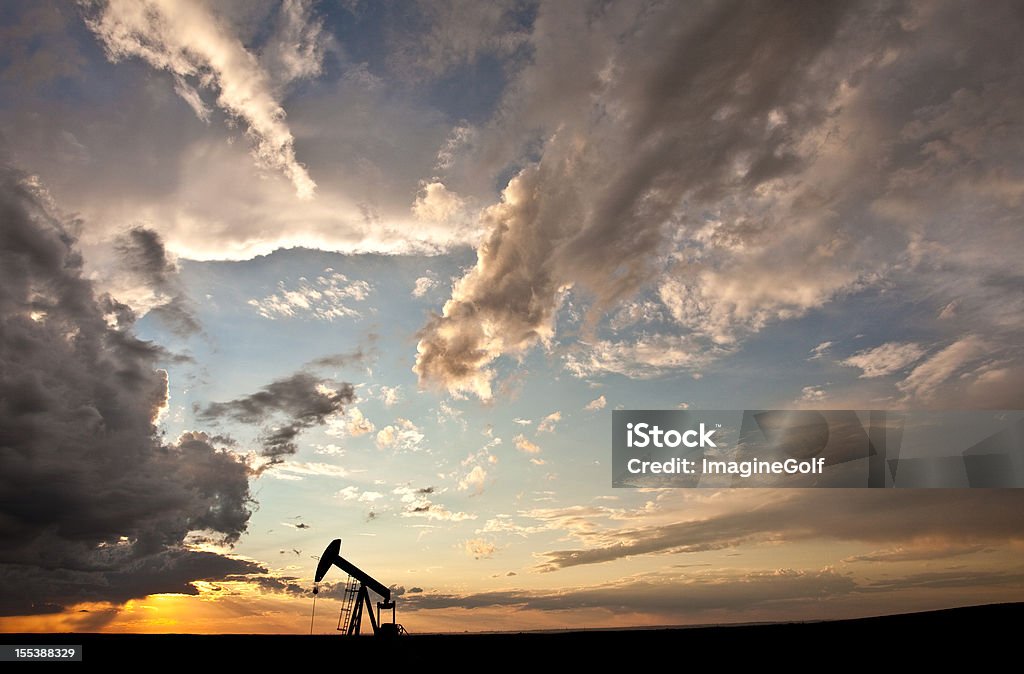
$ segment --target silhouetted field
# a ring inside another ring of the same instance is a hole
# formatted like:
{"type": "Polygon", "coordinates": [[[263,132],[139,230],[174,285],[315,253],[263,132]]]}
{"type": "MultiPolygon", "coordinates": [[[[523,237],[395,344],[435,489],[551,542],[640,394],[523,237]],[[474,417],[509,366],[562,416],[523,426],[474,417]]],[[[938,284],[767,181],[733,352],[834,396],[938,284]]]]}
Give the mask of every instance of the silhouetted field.
{"type": "Polygon", "coordinates": [[[1024,614],[1024,602],[971,607],[850,620],[683,628],[451,634],[414,634],[390,640],[361,637],[286,635],[181,635],[61,634],[2,634],[1,644],[82,644],[84,661],[93,665],[146,666],[218,664],[233,667],[287,666],[286,674],[320,665],[335,672],[356,663],[372,668],[396,665],[425,670],[486,671],[512,664],[529,666],[539,671],[584,666],[602,671],[609,665],[631,665],[631,669],[666,671],[693,669],[701,663],[731,666],[742,663],[824,670],[861,662],[887,670],[893,663],[947,663],[965,658],[975,667],[999,656],[1012,665],[1024,614]]]}

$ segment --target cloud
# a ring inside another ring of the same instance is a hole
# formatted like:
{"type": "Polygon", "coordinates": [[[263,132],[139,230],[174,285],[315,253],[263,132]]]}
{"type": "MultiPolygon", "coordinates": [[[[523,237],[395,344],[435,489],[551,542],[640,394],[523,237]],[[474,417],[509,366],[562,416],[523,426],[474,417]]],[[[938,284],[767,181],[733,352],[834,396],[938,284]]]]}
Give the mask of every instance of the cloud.
{"type": "Polygon", "coordinates": [[[955,393],[950,397],[961,405],[984,409],[1019,409],[1024,407],[1024,365],[1010,365],[1006,363],[996,364],[990,363],[974,373],[973,378],[968,378],[961,397],[955,393]]]}
{"type": "Polygon", "coordinates": [[[313,78],[321,74],[324,55],[327,50],[336,48],[331,38],[324,30],[322,20],[314,16],[311,0],[284,0],[277,15],[274,33],[260,51],[259,58],[262,68],[279,87],[294,81],[313,78]]]}
{"type": "Polygon", "coordinates": [[[825,341],[820,343],[811,350],[811,354],[807,360],[816,360],[821,358],[828,353],[833,345],[833,341],[825,341]]]}
{"type": "Polygon", "coordinates": [[[225,402],[211,403],[199,412],[202,418],[213,419],[227,418],[244,423],[259,423],[279,412],[298,419],[309,419],[320,424],[327,415],[340,409],[342,403],[350,402],[354,397],[351,385],[342,385],[339,390],[322,387],[328,380],[321,379],[305,372],[298,372],[286,378],[277,380],[265,386],[258,392],[225,402]]]}
{"type": "Polygon", "coordinates": [[[332,415],[326,418],[326,427],[325,431],[328,435],[342,437],[356,437],[371,433],[376,429],[372,421],[365,417],[358,407],[352,405],[345,410],[343,415],[332,415]]]}
{"type": "Polygon", "coordinates": [[[927,541],[923,545],[910,547],[902,546],[873,551],[865,554],[851,556],[842,560],[847,563],[858,562],[906,562],[927,561],[974,554],[985,550],[986,546],[977,544],[971,545],[965,545],[945,540],[938,545],[929,545],[927,541]]]}
{"type": "Polygon", "coordinates": [[[120,238],[116,246],[117,251],[121,257],[121,263],[125,268],[143,279],[150,285],[157,289],[164,289],[169,284],[169,276],[177,271],[175,265],[168,257],[161,239],[158,233],[141,227],[136,227],[120,238]]]}
{"type": "Polygon", "coordinates": [[[176,443],[164,443],[153,423],[167,402],[167,374],[156,366],[163,350],[132,335],[130,322],[113,329],[104,316],[112,309],[130,317],[124,306],[96,296],[93,285],[82,274],[82,259],[70,227],[47,204],[51,201],[38,181],[6,166],[0,169],[0,209],[4,214],[0,237],[0,416],[5,451],[0,453],[0,488],[5,500],[0,557],[0,614],[55,612],[80,601],[119,602],[157,592],[195,593],[190,581],[261,569],[255,563],[186,548],[189,532],[205,531],[210,538],[230,545],[246,530],[252,505],[245,462],[204,433],[184,433],[176,443]]]}
{"type": "Polygon", "coordinates": [[[597,398],[591,401],[584,406],[584,410],[589,411],[597,411],[605,408],[607,404],[606,396],[602,395],[597,398]]]}
{"type": "MultiPolygon", "coordinates": [[[[245,121],[224,113],[212,94],[192,77],[184,81],[208,112],[210,123],[201,122],[175,91],[175,76],[155,71],[139,58],[112,65],[82,31],[79,8],[55,3],[70,21],[61,36],[82,49],[84,69],[61,83],[58,98],[67,101],[73,87],[96,93],[106,85],[106,94],[55,106],[48,87],[37,91],[26,81],[0,80],[4,99],[15,95],[17,104],[0,111],[0,126],[13,151],[50,184],[62,207],[89,221],[85,236],[87,272],[104,272],[96,243],[109,250],[112,238],[139,224],[160,233],[168,250],[185,260],[246,260],[283,248],[303,247],[352,253],[436,254],[470,242],[458,238],[472,233],[415,220],[409,207],[423,180],[429,176],[438,149],[452,125],[420,96],[398,95],[390,82],[373,86],[356,73],[370,74],[365,63],[352,63],[341,48],[330,47],[329,33],[347,11],[337,5],[318,3],[313,12],[324,17],[322,37],[327,63],[320,76],[285,86],[265,63],[272,94],[288,109],[287,125],[296,137],[295,151],[319,184],[315,199],[296,200],[295,187],[281,171],[264,169],[249,156],[254,141],[245,121]],[[124,123],[108,124],[117,115],[124,123]]],[[[275,27],[285,3],[208,3],[225,33],[235,35],[259,58],[281,38],[275,27]]],[[[13,8],[14,18],[33,19],[27,5],[13,8]]],[[[43,51],[51,59],[56,42],[52,38],[43,51]]],[[[33,64],[20,63],[22,73],[33,64]]]]}
{"type": "Polygon", "coordinates": [[[1020,586],[1024,579],[1024,574],[1010,570],[952,570],[950,571],[928,571],[890,579],[879,579],[863,588],[863,592],[891,592],[895,590],[911,588],[943,589],[954,588],[991,589],[1005,593],[1007,588],[1020,586]]]}
{"type": "Polygon", "coordinates": [[[476,62],[485,55],[508,56],[528,38],[517,15],[522,6],[515,2],[505,2],[481,4],[459,0],[442,0],[438,2],[422,3],[409,9],[426,26],[426,30],[407,37],[390,55],[391,66],[401,75],[414,79],[439,77],[459,67],[476,62]]]}
{"type": "Polygon", "coordinates": [[[127,303],[139,314],[151,314],[159,319],[170,329],[181,336],[187,336],[199,332],[201,328],[193,312],[190,301],[181,285],[176,264],[166,250],[161,236],[153,230],[142,227],[134,227],[114,241],[115,259],[110,261],[103,282],[118,299],[127,303]],[[118,278],[114,270],[122,270],[126,278],[118,278]]]}
{"type": "Polygon", "coordinates": [[[395,488],[392,493],[398,496],[403,505],[401,516],[407,518],[422,518],[433,521],[447,521],[456,522],[476,519],[476,515],[460,511],[454,513],[442,505],[434,502],[428,497],[433,494],[432,488],[415,489],[407,485],[403,485],[395,488]]]}
{"type": "Polygon", "coordinates": [[[716,358],[728,352],[724,348],[705,344],[691,336],[649,335],[630,341],[618,341],[600,340],[593,343],[582,342],[565,356],[565,369],[580,378],[609,374],[617,374],[636,379],[647,379],[661,376],[676,370],[696,370],[704,367],[716,358]]]}
{"type": "MultiPolygon", "coordinates": [[[[98,4],[86,23],[102,42],[110,59],[114,62],[137,56],[154,68],[167,71],[174,76],[177,90],[201,118],[206,118],[205,107],[192,81],[201,87],[217,90],[217,106],[245,123],[254,146],[253,155],[259,164],[281,172],[290,180],[298,197],[307,199],[313,196],[316,185],[295,156],[293,135],[285,120],[285,113],[272,89],[270,79],[255,56],[247,50],[238,37],[230,33],[226,24],[203,3],[148,0],[140,4],[123,0],[110,0],[98,4]]],[[[277,60],[296,74],[309,74],[309,54],[301,54],[294,48],[288,53],[281,51],[277,60]]],[[[302,16],[301,3],[290,3],[285,11],[292,21],[302,16]]],[[[297,29],[307,37],[316,29],[297,29]]]]}
{"type": "Polygon", "coordinates": [[[416,278],[411,295],[416,298],[422,298],[432,289],[438,286],[437,280],[428,276],[416,278]]]}
{"type": "Polygon", "coordinates": [[[642,324],[647,325],[665,321],[665,306],[659,302],[647,299],[640,301],[629,301],[616,311],[609,321],[608,326],[615,331],[623,330],[635,325],[642,324]]]}
{"type": "Polygon", "coordinates": [[[558,591],[517,589],[463,594],[426,593],[407,600],[416,609],[511,607],[523,610],[562,611],[596,608],[622,613],[638,613],[679,616],[710,611],[742,612],[765,606],[781,606],[802,601],[819,602],[822,597],[835,598],[848,596],[858,591],[857,582],[830,569],[808,571],[784,568],[764,571],[707,573],[696,577],[684,574],[654,574],[584,587],[570,587],[558,591]]]}
{"type": "Polygon", "coordinates": [[[529,454],[536,454],[540,453],[541,449],[537,444],[531,441],[521,434],[514,437],[515,444],[518,449],[529,454]]]}
{"type": "Polygon", "coordinates": [[[363,503],[372,503],[385,497],[384,494],[374,491],[360,491],[356,486],[348,486],[337,492],[336,496],[344,500],[354,500],[363,503]]]}
{"type": "MultiPolygon", "coordinates": [[[[981,16],[949,4],[924,12],[906,4],[866,13],[846,5],[796,9],[766,15],[738,5],[631,5],[594,13],[577,6],[540,4],[527,37],[531,59],[516,63],[498,110],[449,161],[444,185],[467,192],[453,176],[459,166],[498,181],[511,173],[499,199],[481,210],[480,223],[489,232],[477,248],[477,264],[457,281],[440,314],[429,319],[420,334],[415,369],[422,383],[488,399],[503,366],[533,348],[558,349],[569,372],[585,378],[606,374],[643,378],[696,369],[730,354],[763,328],[859,294],[881,296],[943,316],[920,327],[977,335],[1016,364],[1021,355],[1011,347],[1024,333],[1020,274],[1004,252],[1024,243],[1015,222],[1024,189],[1017,178],[1023,100],[1017,66],[1022,56],[1007,5],[990,5],[981,16]],[[954,53],[972,56],[951,71],[954,53]]],[[[965,388],[947,402],[970,400],[965,388]]]]}
{"type": "Polygon", "coordinates": [[[463,411],[458,409],[453,406],[446,400],[441,400],[438,405],[437,416],[439,423],[447,424],[450,421],[454,421],[465,430],[469,426],[463,415],[463,411]]]}
{"type": "Polygon", "coordinates": [[[398,403],[401,398],[401,386],[396,386],[392,387],[386,386],[381,386],[380,393],[381,402],[387,407],[391,407],[398,403]]]}
{"type": "Polygon", "coordinates": [[[71,30],[75,18],[73,12],[64,11],[60,5],[38,2],[29,4],[27,12],[6,19],[2,32],[6,60],[0,75],[0,80],[21,82],[33,88],[60,78],[66,78],[79,75],[85,60],[71,30]]]}
{"type": "Polygon", "coordinates": [[[475,465],[468,473],[459,480],[457,488],[461,491],[471,491],[473,495],[478,495],[483,492],[487,477],[487,471],[481,465],[475,465]]]}
{"type": "Polygon", "coordinates": [[[538,425],[538,432],[554,432],[557,423],[562,419],[562,415],[560,411],[555,411],[544,417],[538,425]]]}
{"type": "Polygon", "coordinates": [[[407,451],[420,451],[425,437],[420,428],[410,420],[398,417],[393,424],[384,427],[376,434],[376,445],[382,449],[397,449],[407,451]]]}
{"type": "Polygon", "coordinates": [[[906,378],[898,384],[898,388],[909,396],[913,396],[925,400],[932,398],[943,383],[971,362],[990,352],[989,345],[978,336],[968,335],[936,353],[914,368],[906,378]]]}
{"type": "Polygon", "coordinates": [[[796,402],[799,404],[802,403],[816,403],[825,401],[828,397],[828,393],[823,386],[817,385],[810,385],[802,388],[800,396],[796,402]]]}
{"type": "Polygon", "coordinates": [[[5,597],[0,607],[5,615],[29,615],[56,612],[70,604],[81,602],[111,602],[117,604],[154,594],[178,594],[196,596],[200,593],[193,583],[200,581],[219,582],[234,574],[265,573],[268,569],[254,562],[209,552],[172,548],[138,558],[108,550],[95,557],[103,560],[91,568],[81,564],[57,568],[47,568],[41,571],[30,566],[4,566],[5,597]],[[49,598],[62,603],[44,603],[49,598]]]}
{"type": "MultiPolygon", "coordinates": [[[[442,225],[455,230],[472,230],[472,221],[467,201],[445,187],[442,182],[431,182],[423,186],[412,206],[411,211],[416,220],[437,225],[442,225]]],[[[414,296],[419,297],[428,290],[430,285],[420,295],[416,294],[420,287],[417,279],[417,286],[414,290],[414,296]]],[[[468,231],[462,235],[466,238],[472,238],[472,234],[468,231]]],[[[438,284],[435,280],[427,279],[431,281],[431,286],[438,284]]]]}
{"type": "MultiPolygon", "coordinates": [[[[295,596],[305,596],[310,590],[297,582],[298,578],[290,576],[260,575],[253,575],[238,575],[228,578],[231,582],[244,583],[248,586],[258,588],[261,592],[280,593],[295,596]]],[[[293,549],[291,550],[280,550],[279,554],[301,554],[301,550],[293,549]]],[[[324,588],[320,588],[322,593],[324,588]]]]}
{"type": "Polygon", "coordinates": [[[471,539],[463,542],[463,550],[467,555],[476,559],[488,559],[492,557],[497,548],[493,543],[480,539],[471,539]]]}
{"type": "Polygon", "coordinates": [[[349,476],[349,471],[341,466],[320,462],[301,462],[286,460],[267,467],[263,475],[285,480],[298,481],[310,476],[345,477],[349,476]]]}
{"type": "MultiPolygon", "coordinates": [[[[794,140],[820,120],[831,92],[812,64],[835,36],[844,15],[834,7],[762,15],[724,7],[695,12],[692,7],[667,6],[658,11],[627,10],[588,17],[581,7],[557,12],[542,6],[530,37],[536,53],[532,63],[521,71],[503,111],[506,133],[524,121],[542,129],[540,159],[525,166],[507,184],[498,203],[484,209],[480,220],[490,233],[477,249],[477,265],[454,285],[450,301],[422,330],[415,369],[422,381],[489,399],[496,360],[503,355],[517,355],[537,344],[549,344],[554,336],[555,318],[565,288],[576,287],[592,296],[601,311],[631,295],[661,272],[651,261],[668,242],[669,225],[686,218],[679,205],[689,200],[703,205],[724,196],[728,186],[755,188],[797,171],[805,160],[794,140]],[[773,111],[787,120],[786,133],[777,132],[767,120],[773,111]],[[756,33],[758,51],[732,47],[756,33]],[[623,34],[623,21],[634,27],[623,34]]],[[[726,320],[755,328],[776,315],[794,314],[825,302],[837,289],[854,281],[858,274],[824,261],[827,253],[784,235],[804,264],[787,266],[788,282],[754,285],[729,264],[730,278],[705,262],[699,286],[683,278],[673,287],[681,301],[668,304],[678,321],[721,343],[732,339],[726,320]]],[[[749,256],[747,268],[753,271],[768,259],[749,256]]],[[[680,259],[679,272],[689,267],[680,259]]]]}
{"type": "Polygon", "coordinates": [[[1024,521],[1005,515],[1020,507],[1024,496],[1015,490],[928,490],[873,490],[847,491],[838,498],[833,492],[821,491],[761,495],[758,507],[752,508],[741,498],[708,517],[637,527],[602,528],[599,521],[611,517],[622,518],[626,513],[602,508],[553,509],[532,513],[542,526],[567,530],[589,544],[584,548],[545,552],[539,569],[548,571],[648,554],[673,554],[725,549],[759,542],[817,540],[852,541],[904,545],[925,541],[934,546],[943,542],[964,545],[1024,541],[1024,521]]]}
{"type": "Polygon", "coordinates": [[[861,378],[872,378],[890,375],[899,372],[916,362],[926,353],[926,349],[915,343],[906,343],[890,342],[874,348],[860,351],[839,362],[844,365],[862,369],[861,378]]]}
{"type": "Polygon", "coordinates": [[[366,359],[367,355],[361,347],[354,351],[345,353],[341,353],[324,356],[314,359],[306,364],[304,368],[311,369],[341,368],[363,363],[366,359]]]}
{"type": "Polygon", "coordinates": [[[283,281],[279,283],[279,292],[260,299],[249,299],[248,304],[255,308],[262,317],[272,320],[286,318],[307,317],[331,322],[339,318],[361,318],[362,314],[347,304],[351,301],[364,302],[373,289],[367,282],[358,280],[350,281],[345,275],[328,268],[312,282],[300,277],[297,286],[290,286],[283,281]]]}
{"type": "Polygon", "coordinates": [[[272,464],[297,451],[296,438],[303,430],[327,424],[329,416],[342,414],[345,405],[356,400],[352,384],[335,382],[301,371],[288,377],[274,381],[256,392],[225,402],[215,402],[195,409],[198,419],[210,421],[231,421],[252,425],[263,425],[260,441],[263,447],[261,454],[272,464]],[[268,425],[277,419],[281,425],[268,425]]]}

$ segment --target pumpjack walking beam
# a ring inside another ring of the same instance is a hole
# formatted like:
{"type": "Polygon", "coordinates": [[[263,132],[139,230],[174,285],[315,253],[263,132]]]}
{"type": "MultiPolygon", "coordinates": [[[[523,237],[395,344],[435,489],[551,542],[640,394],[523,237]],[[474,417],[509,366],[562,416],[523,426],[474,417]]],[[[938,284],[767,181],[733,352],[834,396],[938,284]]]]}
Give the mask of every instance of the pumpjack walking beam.
{"type": "MultiPolygon", "coordinates": [[[[320,559],[315,573],[314,582],[319,583],[333,564],[359,582],[359,587],[345,633],[355,635],[359,633],[364,603],[368,611],[374,635],[387,635],[400,633],[404,631],[395,621],[395,602],[391,600],[391,590],[386,586],[347,560],[340,556],[341,539],[335,539],[327,547],[320,559]],[[369,594],[370,589],[384,600],[377,603],[377,613],[375,617],[369,594]],[[381,609],[392,609],[391,623],[382,623],[380,613],[381,609]]],[[[318,590],[314,586],[314,594],[318,590]]]]}

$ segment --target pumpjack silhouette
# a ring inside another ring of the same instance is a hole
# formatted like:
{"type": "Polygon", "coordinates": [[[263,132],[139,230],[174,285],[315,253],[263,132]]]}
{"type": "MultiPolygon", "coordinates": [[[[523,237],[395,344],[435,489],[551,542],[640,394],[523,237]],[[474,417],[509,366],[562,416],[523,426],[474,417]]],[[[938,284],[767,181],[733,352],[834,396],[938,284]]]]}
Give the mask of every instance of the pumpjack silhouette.
{"type": "Polygon", "coordinates": [[[380,637],[395,637],[406,633],[404,627],[396,622],[396,609],[390,588],[363,571],[340,555],[342,539],[335,539],[327,547],[319,560],[314,579],[314,595],[319,593],[319,584],[332,566],[336,566],[349,576],[342,599],[342,603],[337,629],[350,637],[359,635],[360,631],[364,605],[368,614],[374,635],[380,637]],[[370,597],[370,591],[380,596],[382,600],[377,602],[377,611],[375,617],[370,597]],[[381,610],[392,610],[391,622],[382,622],[381,610]]]}

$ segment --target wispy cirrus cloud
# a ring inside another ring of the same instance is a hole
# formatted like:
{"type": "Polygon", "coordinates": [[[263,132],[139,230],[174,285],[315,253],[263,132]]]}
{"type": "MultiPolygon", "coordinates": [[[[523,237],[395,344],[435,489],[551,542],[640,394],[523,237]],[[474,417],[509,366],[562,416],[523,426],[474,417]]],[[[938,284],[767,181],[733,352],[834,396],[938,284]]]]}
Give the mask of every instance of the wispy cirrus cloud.
{"type": "Polygon", "coordinates": [[[931,399],[941,385],[965,366],[988,353],[987,345],[983,339],[975,335],[968,335],[931,356],[913,369],[910,373],[898,386],[903,392],[923,400],[931,399]]]}
{"type": "Polygon", "coordinates": [[[807,571],[791,569],[778,569],[769,571],[707,573],[695,578],[690,574],[664,574],[625,579],[619,582],[601,583],[587,587],[573,587],[557,592],[517,589],[459,594],[441,593],[424,593],[408,600],[410,608],[424,610],[450,608],[477,609],[488,607],[514,607],[520,610],[561,611],[591,608],[631,612],[640,611],[680,616],[724,609],[739,612],[785,602],[818,601],[823,595],[835,599],[858,591],[857,582],[831,569],[807,571]]]}
{"type": "MultiPolygon", "coordinates": [[[[101,40],[113,61],[138,56],[156,69],[169,71],[175,78],[176,90],[201,119],[208,120],[209,112],[196,87],[216,89],[218,106],[247,125],[249,134],[254,144],[253,155],[260,164],[282,172],[292,182],[297,196],[306,199],[313,197],[316,186],[303,165],[296,160],[293,135],[285,120],[285,113],[273,89],[270,78],[255,55],[248,51],[237,36],[230,33],[227,25],[205,3],[198,1],[147,0],[141,3],[122,0],[106,0],[91,4],[87,24],[101,40]]],[[[315,74],[318,70],[318,53],[314,50],[303,53],[294,50],[281,54],[277,60],[294,76],[315,74]]],[[[289,7],[301,7],[301,3],[291,3],[289,7]]]]}
{"type": "Polygon", "coordinates": [[[860,351],[841,361],[842,365],[858,368],[862,370],[861,378],[876,378],[900,372],[919,360],[928,351],[917,343],[904,343],[890,342],[874,348],[860,351]]]}
{"type": "Polygon", "coordinates": [[[900,544],[919,542],[924,547],[937,545],[940,558],[949,544],[976,545],[989,542],[1024,541],[1024,520],[1005,516],[1024,501],[1018,490],[865,490],[843,494],[841,500],[826,489],[779,495],[752,508],[739,498],[735,506],[705,518],[636,526],[607,526],[608,522],[636,518],[637,514],[600,506],[539,510],[528,514],[542,528],[556,527],[587,543],[586,547],[545,552],[538,570],[553,571],[572,566],[602,563],[638,555],[693,553],[724,549],[767,541],[832,540],[900,544]],[[878,519],[865,515],[883,504],[886,515],[878,519]]]}
{"type": "Polygon", "coordinates": [[[283,281],[279,283],[279,291],[260,299],[250,299],[247,303],[251,306],[263,317],[271,320],[287,318],[308,317],[329,322],[341,318],[359,319],[362,315],[360,311],[349,305],[354,302],[364,302],[373,289],[368,282],[360,280],[351,280],[345,275],[329,268],[311,281],[302,277],[296,284],[289,284],[283,281]]]}

